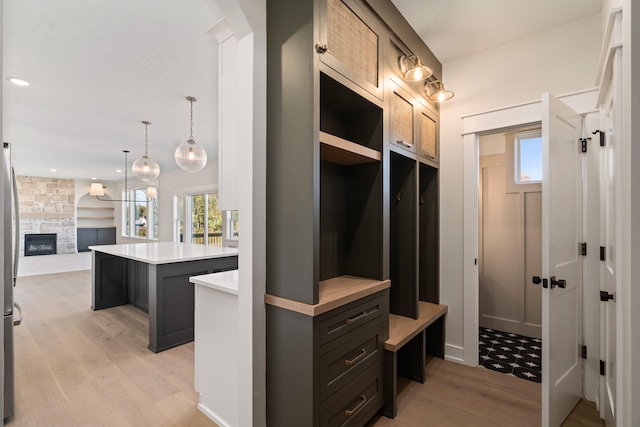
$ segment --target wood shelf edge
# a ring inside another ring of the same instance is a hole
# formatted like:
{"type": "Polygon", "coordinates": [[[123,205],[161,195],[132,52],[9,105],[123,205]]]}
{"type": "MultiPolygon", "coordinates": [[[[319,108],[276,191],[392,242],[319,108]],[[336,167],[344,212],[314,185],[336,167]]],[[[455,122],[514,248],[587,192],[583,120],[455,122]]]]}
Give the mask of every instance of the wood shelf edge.
{"type": "Polygon", "coordinates": [[[448,309],[448,305],[437,304],[419,301],[419,315],[418,319],[413,319],[408,317],[392,314],[389,315],[389,338],[385,343],[385,350],[395,352],[398,350],[419,333],[445,314],[448,309]]]}
{"type": "Polygon", "coordinates": [[[381,159],[381,152],[358,144],[325,132],[319,131],[319,139],[321,143],[321,157],[325,160],[344,165],[349,165],[379,162],[381,159]]]}
{"type": "Polygon", "coordinates": [[[390,287],[390,281],[364,278],[352,276],[342,276],[320,282],[319,303],[314,305],[309,304],[269,294],[265,294],[264,300],[265,304],[297,312],[311,317],[319,315],[354,301],[373,294],[390,287]]]}

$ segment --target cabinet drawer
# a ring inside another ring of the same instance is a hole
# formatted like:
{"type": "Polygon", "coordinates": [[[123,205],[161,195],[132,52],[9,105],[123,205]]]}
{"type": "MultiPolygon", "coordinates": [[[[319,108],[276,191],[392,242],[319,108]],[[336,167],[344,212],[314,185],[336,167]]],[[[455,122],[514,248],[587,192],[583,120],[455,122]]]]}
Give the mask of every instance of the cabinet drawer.
{"type": "Polygon", "coordinates": [[[382,317],[384,310],[384,293],[377,296],[356,304],[340,311],[324,319],[320,320],[319,325],[319,345],[321,346],[330,342],[378,318],[382,317]]]}
{"type": "Polygon", "coordinates": [[[320,416],[320,426],[324,427],[364,425],[382,406],[384,385],[383,380],[383,364],[377,364],[366,371],[356,379],[354,383],[347,388],[338,396],[321,409],[320,416]]]}
{"type": "Polygon", "coordinates": [[[384,341],[382,337],[383,327],[382,318],[378,321],[370,324],[366,327],[340,341],[336,341],[331,350],[321,355],[319,361],[319,375],[320,401],[323,401],[351,382],[359,374],[372,365],[382,360],[384,341]]]}

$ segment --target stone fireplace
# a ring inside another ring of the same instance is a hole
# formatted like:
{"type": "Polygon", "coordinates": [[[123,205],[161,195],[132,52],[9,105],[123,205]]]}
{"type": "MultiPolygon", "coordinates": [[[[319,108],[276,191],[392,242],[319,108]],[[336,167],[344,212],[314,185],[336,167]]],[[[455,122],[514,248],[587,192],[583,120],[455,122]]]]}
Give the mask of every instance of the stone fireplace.
{"type": "Polygon", "coordinates": [[[56,235],[56,254],[76,253],[76,219],[75,196],[75,180],[69,179],[48,178],[25,176],[17,176],[17,183],[20,212],[20,238],[21,252],[25,253],[25,235],[56,235]]]}

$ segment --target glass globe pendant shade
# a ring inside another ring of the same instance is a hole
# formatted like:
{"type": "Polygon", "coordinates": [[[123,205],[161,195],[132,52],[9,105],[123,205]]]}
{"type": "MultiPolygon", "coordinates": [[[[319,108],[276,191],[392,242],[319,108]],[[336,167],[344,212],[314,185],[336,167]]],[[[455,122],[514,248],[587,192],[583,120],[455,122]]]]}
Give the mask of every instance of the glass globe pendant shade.
{"type": "Polygon", "coordinates": [[[139,179],[143,181],[150,181],[154,180],[158,177],[160,172],[160,168],[157,162],[151,159],[146,155],[145,155],[135,161],[132,166],[132,171],[134,175],[139,179]]]}
{"type": "Polygon", "coordinates": [[[205,149],[201,146],[196,144],[192,137],[190,139],[178,146],[175,152],[175,160],[180,168],[188,172],[197,172],[204,168],[207,162],[207,155],[205,149]]]}
{"type": "Polygon", "coordinates": [[[155,180],[159,176],[160,168],[157,162],[149,158],[148,153],[148,127],[151,123],[147,121],[141,121],[145,126],[145,152],[143,156],[135,161],[132,166],[132,172],[137,178],[143,181],[148,181],[155,180]]]}

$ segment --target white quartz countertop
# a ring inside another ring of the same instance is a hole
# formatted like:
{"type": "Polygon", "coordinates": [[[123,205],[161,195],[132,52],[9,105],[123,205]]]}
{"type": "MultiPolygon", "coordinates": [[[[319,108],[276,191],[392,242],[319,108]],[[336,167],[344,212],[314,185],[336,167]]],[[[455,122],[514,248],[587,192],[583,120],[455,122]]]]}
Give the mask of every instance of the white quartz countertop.
{"type": "Polygon", "coordinates": [[[218,258],[234,256],[238,255],[238,248],[208,246],[184,243],[166,242],[158,242],[156,243],[144,243],[90,246],[90,250],[103,253],[144,262],[150,264],[163,264],[188,261],[218,258]]]}
{"type": "Polygon", "coordinates": [[[235,295],[238,295],[238,270],[233,270],[229,271],[226,271],[190,277],[189,281],[195,284],[208,287],[217,290],[235,295]]]}

